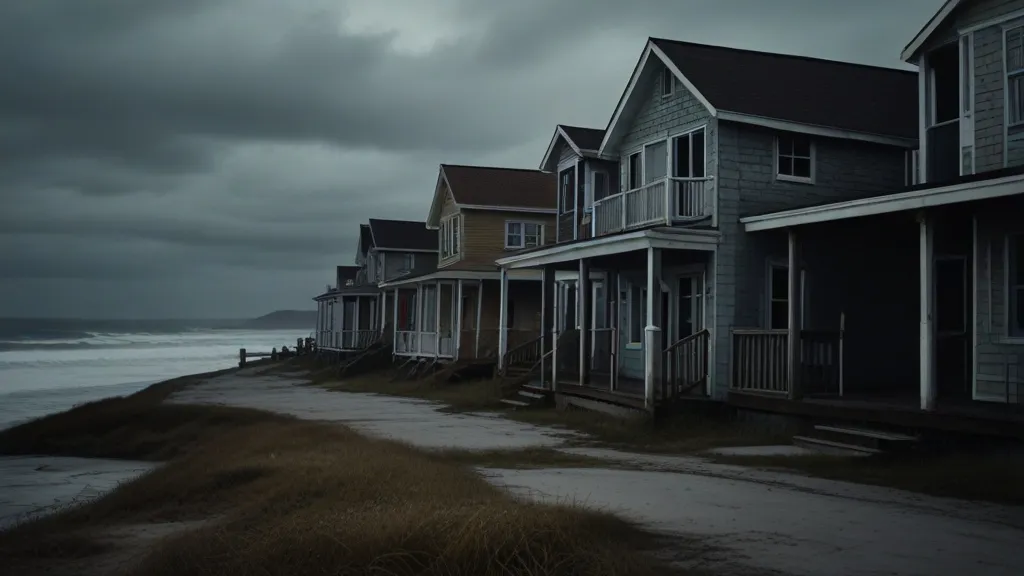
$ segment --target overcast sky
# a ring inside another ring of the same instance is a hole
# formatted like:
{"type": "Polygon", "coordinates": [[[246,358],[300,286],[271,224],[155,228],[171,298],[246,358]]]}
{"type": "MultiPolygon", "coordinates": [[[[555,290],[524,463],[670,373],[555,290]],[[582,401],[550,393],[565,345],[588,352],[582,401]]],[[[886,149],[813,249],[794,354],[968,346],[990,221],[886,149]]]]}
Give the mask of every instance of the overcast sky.
{"type": "Polygon", "coordinates": [[[310,299],[329,282],[334,265],[353,262],[358,224],[370,217],[425,219],[440,162],[536,168],[557,122],[604,128],[649,35],[897,67],[900,50],[943,0],[290,0],[9,0],[0,7],[0,316],[57,316],[118,318],[245,317],[283,308],[314,308],[310,299]]]}

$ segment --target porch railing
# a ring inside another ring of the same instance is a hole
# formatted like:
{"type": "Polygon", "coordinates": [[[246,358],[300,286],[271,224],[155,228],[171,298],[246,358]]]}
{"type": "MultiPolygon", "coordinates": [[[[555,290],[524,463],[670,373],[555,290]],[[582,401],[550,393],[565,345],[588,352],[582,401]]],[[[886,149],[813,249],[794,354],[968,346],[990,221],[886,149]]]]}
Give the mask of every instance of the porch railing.
{"type": "Polygon", "coordinates": [[[594,204],[593,214],[595,236],[603,235],[660,223],[670,224],[674,219],[687,219],[704,217],[710,214],[710,206],[708,178],[686,178],[666,177],[647,184],[640,188],[623,192],[597,200],[594,204]]]}
{"type": "Polygon", "coordinates": [[[534,339],[509,350],[505,356],[503,364],[504,368],[515,367],[519,368],[532,366],[541,357],[543,345],[543,336],[539,336],[534,339]]]}
{"type": "Polygon", "coordinates": [[[375,343],[380,339],[381,331],[378,329],[366,329],[364,330],[345,330],[341,332],[341,348],[345,350],[361,350],[367,348],[375,343]]]}
{"type": "Polygon", "coordinates": [[[418,333],[414,331],[397,331],[395,335],[394,350],[396,354],[407,353],[415,353],[418,349],[418,333]]]}
{"type": "Polygon", "coordinates": [[[804,392],[834,395],[842,395],[841,369],[841,345],[842,331],[817,331],[803,330],[801,334],[801,380],[800,384],[804,392]]]}
{"type": "Polygon", "coordinates": [[[694,390],[698,390],[703,394],[706,390],[709,373],[709,354],[710,332],[705,329],[679,340],[663,351],[663,366],[664,376],[662,380],[661,401],[672,402],[694,390]]]}
{"type": "Polygon", "coordinates": [[[789,389],[788,364],[788,330],[742,329],[733,329],[732,334],[731,388],[739,391],[787,394],[789,389]]]}

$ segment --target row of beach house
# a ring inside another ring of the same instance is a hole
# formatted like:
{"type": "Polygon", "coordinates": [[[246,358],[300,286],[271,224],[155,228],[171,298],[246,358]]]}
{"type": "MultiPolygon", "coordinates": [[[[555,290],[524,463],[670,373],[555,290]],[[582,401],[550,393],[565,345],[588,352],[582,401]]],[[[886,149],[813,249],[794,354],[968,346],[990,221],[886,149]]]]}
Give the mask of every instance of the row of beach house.
{"type": "Polygon", "coordinates": [[[900,55],[912,71],[650,38],[605,128],[557,125],[536,170],[441,164],[423,222],[370,219],[360,226],[354,266],[338,266],[336,282],[315,298],[320,313],[315,335],[323,351],[357,351],[385,341],[396,359],[445,364],[493,361],[502,370],[529,373],[523,384],[569,402],[655,412],[693,400],[725,402],[747,411],[916,426],[1020,427],[1024,368],[1024,0],[949,0],[900,55]]]}

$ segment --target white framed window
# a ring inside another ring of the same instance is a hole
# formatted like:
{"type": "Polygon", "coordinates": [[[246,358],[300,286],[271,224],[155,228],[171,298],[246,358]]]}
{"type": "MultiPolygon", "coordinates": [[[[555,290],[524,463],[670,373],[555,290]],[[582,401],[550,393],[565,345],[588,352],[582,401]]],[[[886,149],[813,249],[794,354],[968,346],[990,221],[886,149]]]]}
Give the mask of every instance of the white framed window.
{"type": "Polygon", "coordinates": [[[543,244],[543,239],[544,227],[541,223],[532,222],[506,221],[505,238],[505,249],[519,249],[536,247],[543,244]]]}
{"type": "Polygon", "coordinates": [[[445,259],[455,257],[461,254],[460,248],[461,218],[460,214],[455,214],[442,221],[439,230],[439,243],[440,259],[445,259]]]}
{"type": "Polygon", "coordinates": [[[628,344],[638,346],[643,344],[647,307],[647,289],[638,285],[630,284],[628,295],[625,299],[628,304],[627,324],[628,326],[628,344]]]}
{"type": "Polygon", "coordinates": [[[769,264],[767,319],[767,328],[772,329],[787,329],[789,316],[789,278],[788,267],[776,264],[769,264]]]}
{"type": "Polygon", "coordinates": [[[1007,123],[1011,126],[1024,123],[1024,25],[1004,30],[1006,87],[1007,123]]]}
{"type": "Polygon", "coordinates": [[[575,180],[576,170],[574,165],[559,172],[559,208],[561,213],[565,213],[572,212],[575,207],[575,180]]]}
{"type": "Polygon", "coordinates": [[[673,95],[675,86],[675,77],[671,70],[666,65],[662,70],[660,85],[660,92],[662,97],[668,97],[673,95]]]}
{"type": "Polygon", "coordinates": [[[672,176],[682,178],[702,178],[706,176],[706,128],[703,126],[690,132],[676,136],[672,138],[672,176]]]}
{"type": "Polygon", "coordinates": [[[786,133],[777,135],[775,142],[776,156],[776,178],[780,180],[810,183],[814,181],[814,146],[809,136],[802,134],[786,133]]]}
{"type": "Polygon", "coordinates": [[[414,269],[415,265],[415,254],[411,253],[404,253],[402,256],[402,271],[410,271],[414,269]]]}
{"type": "Polygon", "coordinates": [[[1006,247],[1007,307],[1007,336],[1019,338],[1024,337],[1024,232],[1007,236],[1006,247]]]}
{"type": "Polygon", "coordinates": [[[642,187],[643,177],[643,162],[641,152],[636,152],[628,156],[627,163],[627,190],[635,190],[642,187]]]}

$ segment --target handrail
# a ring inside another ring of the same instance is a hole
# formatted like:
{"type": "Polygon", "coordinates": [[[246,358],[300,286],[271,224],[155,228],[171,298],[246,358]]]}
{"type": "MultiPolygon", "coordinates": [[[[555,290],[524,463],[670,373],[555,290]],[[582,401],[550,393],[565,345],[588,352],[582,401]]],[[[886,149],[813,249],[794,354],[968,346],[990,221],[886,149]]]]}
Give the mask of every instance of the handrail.
{"type": "Polygon", "coordinates": [[[711,334],[708,329],[704,329],[680,339],[663,350],[663,365],[664,373],[661,395],[663,401],[672,402],[689,393],[693,390],[707,383],[710,369],[709,364],[709,347],[711,334]]]}
{"type": "Polygon", "coordinates": [[[542,335],[534,339],[519,345],[506,353],[505,358],[504,366],[518,365],[535,360],[535,357],[540,355],[540,351],[544,336],[542,335]]]}

